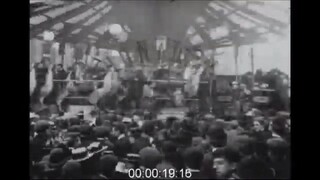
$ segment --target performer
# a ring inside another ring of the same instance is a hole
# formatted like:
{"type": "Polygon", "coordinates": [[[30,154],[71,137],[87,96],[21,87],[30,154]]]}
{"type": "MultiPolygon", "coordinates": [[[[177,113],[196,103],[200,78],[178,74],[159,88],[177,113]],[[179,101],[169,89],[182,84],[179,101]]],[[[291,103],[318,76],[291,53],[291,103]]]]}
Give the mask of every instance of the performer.
{"type": "Polygon", "coordinates": [[[155,87],[155,83],[153,83],[149,81],[144,85],[143,89],[142,102],[142,108],[147,108],[145,109],[151,108],[151,110],[153,106],[153,102],[155,95],[154,89],[155,87]]]}
{"type": "Polygon", "coordinates": [[[174,102],[175,106],[180,107],[184,106],[184,95],[181,88],[177,88],[174,93],[173,96],[174,94],[174,102]]]}

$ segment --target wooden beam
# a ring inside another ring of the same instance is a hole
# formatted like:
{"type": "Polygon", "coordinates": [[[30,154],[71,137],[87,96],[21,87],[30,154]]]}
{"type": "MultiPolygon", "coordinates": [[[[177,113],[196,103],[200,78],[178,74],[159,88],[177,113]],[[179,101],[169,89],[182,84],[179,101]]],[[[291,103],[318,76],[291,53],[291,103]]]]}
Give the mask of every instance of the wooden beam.
{"type": "MultiPolygon", "coordinates": [[[[283,33],[281,31],[275,30],[274,26],[266,25],[262,23],[255,21],[237,12],[235,12],[236,15],[246,20],[247,21],[249,21],[255,24],[260,27],[262,27],[266,29],[271,32],[275,33],[276,34],[283,35],[283,33]]],[[[230,7],[225,5],[224,3],[220,2],[215,2],[226,9],[232,10],[231,9],[230,7]]],[[[240,11],[246,8],[244,7],[241,8],[237,10],[240,11]]],[[[249,16],[251,15],[246,15],[249,16]]],[[[255,18],[254,16],[253,18],[255,18]]]]}
{"type": "MultiPolygon", "coordinates": [[[[104,8],[108,7],[108,4],[106,4],[103,8],[99,10],[95,10],[95,12],[91,15],[84,18],[80,20],[76,23],[74,24],[70,24],[71,26],[67,29],[64,31],[65,30],[60,31],[58,35],[57,34],[56,38],[58,42],[61,38],[62,39],[66,38],[66,35],[68,35],[72,33],[73,31],[79,28],[81,28],[86,27],[82,25],[85,23],[93,17],[99,14],[104,8]]],[[[92,6],[93,9],[96,6],[92,6]]]]}
{"type": "MultiPolygon", "coordinates": [[[[71,35],[73,40],[77,41],[78,39],[82,39],[87,38],[89,34],[97,28],[107,20],[109,16],[106,14],[102,14],[102,17],[94,22],[88,26],[87,26],[80,30],[80,32],[76,34],[72,35],[71,35]]],[[[106,13],[109,13],[112,9],[108,12],[106,13]]]]}
{"type": "MultiPolygon", "coordinates": [[[[252,30],[248,30],[241,28],[240,27],[238,24],[236,24],[226,17],[225,16],[223,13],[216,11],[211,7],[207,7],[211,10],[211,13],[213,13],[219,17],[220,18],[225,20],[231,27],[231,29],[237,30],[234,33],[230,32],[230,37],[229,35],[230,41],[231,41],[238,44],[242,44],[241,43],[240,39],[243,39],[240,37],[240,33],[244,34],[244,37],[251,37],[258,38],[255,40],[258,40],[259,36],[259,33],[258,33],[251,29],[252,30]]],[[[252,41],[252,43],[255,43],[255,41],[252,41]]],[[[212,14],[209,15],[213,16],[212,14]]]]}
{"type": "Polygon", "coordinates": [[[49,6],[46,8],[36,11],[35,10],[31,10],[30,15],[30,17],[32,17],[44,14],[52,10],[65,6],[65,4],[62,4],[54,6],[49,6]]]}
{"type": "Polygon", "coordinates": [[[100,1],[92,1],[92,3],[84,3],[84,1],[83,0],[84,5],[60,15],[54,18],[50,19],[32,27],[30,30],[30,36],[31,38],[36,36],[41,33],[46,29],[50,29],[53,26],[58,23],[64,22],[64,21],[68,20],[73,17],[88,10],[93,6],[91,5],[96,5],[102,2],[100,1]]]}
{"type": "MultiPolygon", "coordinates": [[[[268,17],[253,10],[247,8],[243,8],[241,9],[243,13],[253,16],[258,19],[264,22],[266,22],[270,24],[273,24],[282,28],[286,28],[287,26],[288,25],[284,23],[273,18],[269,17],[268,17]]],[[[233,8],[239,8],[239,5],[236,5],[230,2],[226,1],[220,1],[220,3],[224,3],[228,5],[233,8]]]]}

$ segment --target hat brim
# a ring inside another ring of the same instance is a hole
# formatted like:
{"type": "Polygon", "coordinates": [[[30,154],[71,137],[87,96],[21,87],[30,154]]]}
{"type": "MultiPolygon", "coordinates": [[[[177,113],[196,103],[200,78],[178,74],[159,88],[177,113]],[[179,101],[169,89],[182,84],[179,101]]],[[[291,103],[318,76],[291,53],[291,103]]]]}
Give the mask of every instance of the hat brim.
{"type": "Polygon", "coordinates": [[[77,159],[71,159],[76,162],[81,162],[89,159],[94,155],[90,153],[87,153],[89,154],[85,157],[77,159]]]}
{"type": "Polygon", "coordinates": [[[108,151],[104,151],[103,150],[102,155],[108,155],[113,154],[115,153],[111,150],[106,150],[108,151]]]}
{"type": "Polygon", "coordinates": [[[106,150],[107,148],[108,150],[108,146],[103,146],[100,150],[92,152],[93,153],[89,153],[92,155],[100,153],[106,150]]]}

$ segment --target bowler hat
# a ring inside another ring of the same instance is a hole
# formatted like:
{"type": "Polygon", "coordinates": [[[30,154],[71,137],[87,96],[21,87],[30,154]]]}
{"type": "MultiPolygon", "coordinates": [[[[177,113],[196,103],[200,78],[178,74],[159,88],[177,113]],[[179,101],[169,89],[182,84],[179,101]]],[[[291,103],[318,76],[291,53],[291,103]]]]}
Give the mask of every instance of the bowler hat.
{"type": "Polygon", "coordinates": [[[69,158],[63,150],[62,148],[54,148],[56,149],[52,149],[50,153],[49,162],[49,167],[54,168],[62,166],[66,162],[70,159],[69,158]]]}

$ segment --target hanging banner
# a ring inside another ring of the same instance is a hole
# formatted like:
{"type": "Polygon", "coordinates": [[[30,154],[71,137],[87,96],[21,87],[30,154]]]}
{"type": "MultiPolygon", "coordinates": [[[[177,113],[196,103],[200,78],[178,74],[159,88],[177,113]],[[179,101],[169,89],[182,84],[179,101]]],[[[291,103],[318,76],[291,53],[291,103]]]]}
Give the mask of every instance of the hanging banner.
{"type": "Polygon", "coordinates": [[[156,50],[158,51],[162,51],[166,50],[167,44],[167,37],[165,36],[158,36],[156,42],[156,50]]]}

